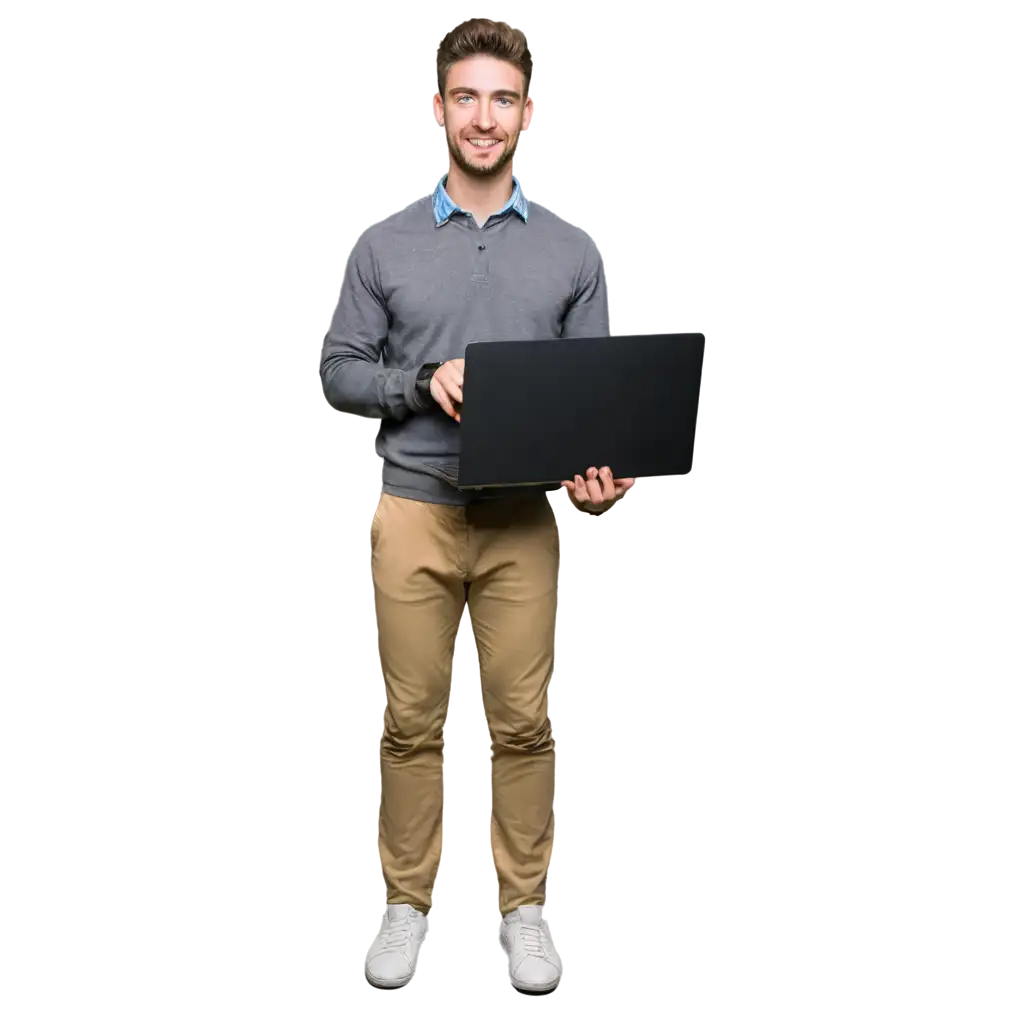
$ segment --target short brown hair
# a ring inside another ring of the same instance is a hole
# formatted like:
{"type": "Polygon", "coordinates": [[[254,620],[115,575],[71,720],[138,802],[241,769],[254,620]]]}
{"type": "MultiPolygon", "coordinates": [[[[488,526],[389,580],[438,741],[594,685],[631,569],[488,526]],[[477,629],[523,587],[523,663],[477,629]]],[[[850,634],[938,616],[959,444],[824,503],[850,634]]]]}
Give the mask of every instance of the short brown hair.
{"type": "Polygon", "coordinates": [[[507,23],[477,18],[463,22],[445,36],[437,51],[438,90],[443,102],[446,97],[447,74],[453,65],[463,59],[480,54],[489,55],[512,64],[520,70],[524,77],[523,103],[527,100],[532,72],[532,59],[524,32],[511,28],[507,23]]]}

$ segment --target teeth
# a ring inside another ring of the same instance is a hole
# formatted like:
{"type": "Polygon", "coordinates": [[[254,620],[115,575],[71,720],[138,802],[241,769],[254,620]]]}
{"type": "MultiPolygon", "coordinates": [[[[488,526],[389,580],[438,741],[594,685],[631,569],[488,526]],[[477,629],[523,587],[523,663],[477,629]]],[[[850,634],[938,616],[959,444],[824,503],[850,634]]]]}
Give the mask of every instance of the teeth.
{"type": "Polygon", "coordinates": [[[481,140],[469,139],[470,143],[479,148],[487,148],[498,143],[499,140],[481,140]]]}

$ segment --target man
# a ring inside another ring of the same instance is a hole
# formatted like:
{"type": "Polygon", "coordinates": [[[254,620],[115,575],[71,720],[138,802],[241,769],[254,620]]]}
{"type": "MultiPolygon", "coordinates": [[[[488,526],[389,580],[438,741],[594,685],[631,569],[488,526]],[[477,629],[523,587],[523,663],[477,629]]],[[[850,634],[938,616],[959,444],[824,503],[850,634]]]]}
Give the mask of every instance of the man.
{"type": "MultiPolygon", "coordinates": [[[[563,971],[542,911],[553,838],[554,745],[545,697],[553,666],[559,545],[556,521],[544,488],[507,488],[476,499],[456,488],[465,347],[469,341],[603,336],[609,334],[606,289],[601,256],[589,235],[526,199],[511,166],[521,131],[528,129],[534,106],[527,94],[533,65],[524,35],[505,24],[474,18],[448,33],[438,49],[434,115],[447,137],[450,168],[432,193],[363,232],[349,257],[339,300],[323,346],[320,369],[325,398],[338,410],[382,419],[375,448],[384,461],[382,494],[371,527],[371,558],[381,661],[387,696],[380,756],[382,788],[378,844],[387,891],[386,914],[365,962],[365,976],[375,987],[396,988],[410,981],[427,924],[442,838],[442,748],[456,630],[468,602],[478,650],[485,710],[492,740],[492,850],[499,882],[500,942],[509,955],[510,980],[520,992],[550,992],[563,971]]],[[[563,484],[575,508],[599,516],[621,499],[634,480],[614,479],[609,467],[591,467],[563,484]]]]}

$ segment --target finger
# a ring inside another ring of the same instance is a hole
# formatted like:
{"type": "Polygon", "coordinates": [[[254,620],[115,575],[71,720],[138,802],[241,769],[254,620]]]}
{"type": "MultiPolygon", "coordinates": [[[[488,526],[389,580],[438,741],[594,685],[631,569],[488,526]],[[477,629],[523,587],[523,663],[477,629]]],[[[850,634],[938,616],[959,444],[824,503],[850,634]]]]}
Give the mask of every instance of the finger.
{"type": "Polygon", "coordinates": [[[614,481],[617,488],[621,487],[623,491],[627,491],[635,484],[635,478],[621,478],[614,481]]]}
{"type": "Polygon", "coordinates": [[[454,418],[456,416],[456,412],[443,387],[436,377],[431,382],[431,393],[439,406],[450,416],[454,418]]]}
{"type": "Polygon", "coordinates": [[[462,376],[454,371],[446,364],[437,371],[436,378],[441,386],[452,400],[461,404],[462,400],[462,387],[463,381],[462,376]]]}
{"type": "Polygon", "coordinates": [[[440,406],[447,415],[454,418],[457,414],[451,402],[448,400],[447,395],[442,392],[440,397],[435,396],[439,406],[440,406]]]}
{"type": "Polygon", "coordinates": [[[587,472],[586,479],[589,500],[593,504],[601,504],[603,500],[601,489],[601,483],[599,477],[599,473],[596,467],[590,467],[587,472]]]}
{"type": "Polygon", "coordinates": [[[604,466],[601,470],[599,476],[602,486],[602,496],[604,501],[610,501],[616,498],[616,489],[610,467],[604,466]]]}
{"type": "Polygon", "coordinates": [[[453,379],[458,386],[462,386],[464,382],[464,359],[449,360],[448,365],[453,379]]]}
{"type": "Polygon", "coordinates": [[[589,500],[585,479],[581,475],[577,474],[575,478],[575,498],[581,505],[589,500]]]}

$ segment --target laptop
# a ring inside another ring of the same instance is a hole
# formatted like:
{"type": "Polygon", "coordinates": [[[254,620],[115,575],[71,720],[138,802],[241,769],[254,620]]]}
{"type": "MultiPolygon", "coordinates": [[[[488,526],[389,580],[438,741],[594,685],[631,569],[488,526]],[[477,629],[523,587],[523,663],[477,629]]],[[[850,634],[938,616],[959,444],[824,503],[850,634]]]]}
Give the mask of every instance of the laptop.
{"type": "Polygon", "coordinates": [[[609,466],[616,478],[685,474],[691,471],[705,338],[703,334],[661,334],[542,340],[473,342],[466,346],[458,480],[459,489],[555,484],[593,467],[609,466]]]}

